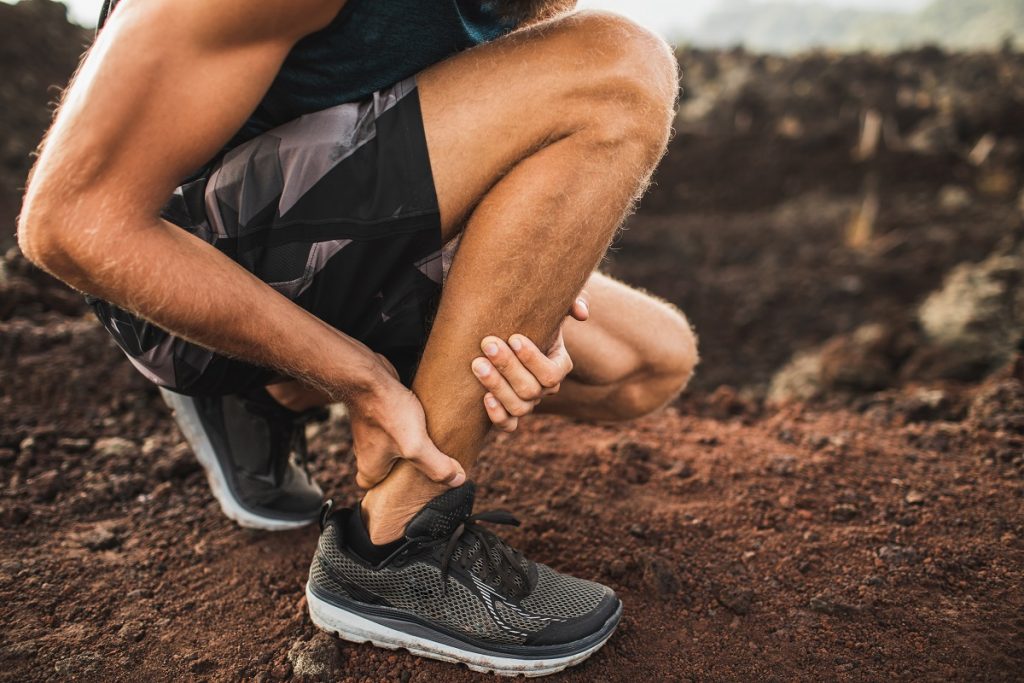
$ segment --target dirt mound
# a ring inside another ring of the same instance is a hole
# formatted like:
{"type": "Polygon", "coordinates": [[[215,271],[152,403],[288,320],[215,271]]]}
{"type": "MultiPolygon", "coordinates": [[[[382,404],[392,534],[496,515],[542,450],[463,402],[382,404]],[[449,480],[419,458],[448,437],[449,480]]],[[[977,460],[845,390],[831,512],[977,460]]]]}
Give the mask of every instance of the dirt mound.
{"type": "Polygon", "coordinates": [[[85,47],[91,42],[92,32],[66,22],[64,5],[50,0],[25,0],[15,5],[0,3],[0,70],[4,75],[0,87],[0,109],[3,125],[0,131],[0,227],[0,251],[12,245],[13,227],[33,152],[50,120],[52,109],[85,47]]]}

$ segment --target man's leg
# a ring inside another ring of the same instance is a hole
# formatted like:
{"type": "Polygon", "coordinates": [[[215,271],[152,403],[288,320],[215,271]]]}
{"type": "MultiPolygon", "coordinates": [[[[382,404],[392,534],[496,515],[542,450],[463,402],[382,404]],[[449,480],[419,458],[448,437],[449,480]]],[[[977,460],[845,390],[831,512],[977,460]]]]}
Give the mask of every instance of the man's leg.
{"type": "MultiPolygon", "coordinates": [[[[479,340],[489,334],[505,338],[517,331],[542,345],[551,340],[569,305],[599,261],[632,202],[644,188],[667,142],[677,88],[676,65],[666,44],[648,32],[613,15],[581,13],[546,23],[459,55],[422,73],[418,80],[423,117],[446,240],[463,230],[462,239],[413,388],[425,408],[429,432],[440,449],[469,466],[482,448],[489,424],[482,405],[483,391],[470,369],[471,360],[480,354],[479,340]]],[[[444,487],[429,481],[412,467],[400,462],[386,480],[366,494],[363,506],[373,541],[381,544],[399,537],[409,519],[444,487]]]]}
{"type": "Polygon", "coordinates": [[[599,273],[594,273],[587,282],[586,289],[591,302],[589,319],[585,322],[568,319],[563,329],[566,348],[575,365],[557,395],[546,398],[537,406],[537,411],[591,420],[625,420],[645,415],[663,406],[677,396],[690,380],[698,360],[696,339],[686,318],[677,308],[666,302],[599,273]]]}

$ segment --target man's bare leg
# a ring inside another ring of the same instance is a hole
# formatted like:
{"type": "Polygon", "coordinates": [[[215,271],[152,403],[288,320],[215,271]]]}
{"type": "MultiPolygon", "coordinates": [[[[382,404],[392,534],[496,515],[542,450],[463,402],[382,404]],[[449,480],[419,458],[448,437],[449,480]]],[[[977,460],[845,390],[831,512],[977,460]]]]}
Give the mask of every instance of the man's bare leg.
{"type": "MultiPolygon", "coordinates": [[[[521,333],[543,345],[550,341],[570,304],[600,260],[629,206],[645,185],[667,142],[677,86],[675,62],[664,42],[616,16],[586,13],[555,20],[455,57],[424,72],[418,79],[423,116],[446,239],[465,227],[460,248],[447,281],[440,308],[413,387],[425,408],[429,432],[439,448],[469,467],[482,447],[489,423],[482,405],[483,391],[469,368],[483,336],[521,333]]],[[[369,491],[363,504],[373,542],[384,543],[400,536],[408,520],[443,488],[401,462],[382,483],[369,491]]]]}
{"type": "MultiPolygon", "coordinates": [[[[590,317],[585,323],[566,318],[563,330],[565,344],[573,361],[573,370],[562,383],[558,394],[544,398],[534,411],[583,419],[613,421],[637,418],[660,408],[677,396],[689,381],[698,362],[696,338],[684,314],[671,304],[601,273],[593,273],[585,286],[590,302],[590,317]]],[[[330,400],[324,393],[295,381],[291,381],[266,387],[276,400],[292,410],[299,411],[328,404],[330,400]]],[[[515,357],[507,345],[492,362],[497,366],[515,357]]]]}

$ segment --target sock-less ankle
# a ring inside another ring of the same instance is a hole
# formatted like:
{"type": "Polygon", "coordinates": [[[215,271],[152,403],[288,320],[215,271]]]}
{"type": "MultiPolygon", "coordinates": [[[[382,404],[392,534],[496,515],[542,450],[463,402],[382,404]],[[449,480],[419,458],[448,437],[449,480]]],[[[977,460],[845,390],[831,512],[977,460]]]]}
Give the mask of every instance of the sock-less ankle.
{"type": "Polygon", "coordinates": [[[394,541],[380,545],[374,544],[371,540],[362,513],[362,507],[360,503],[348,518],[345,531],[346,542],[353,551],[365,560],[373,564],[378,564],[387,558],[405,542],[405,538],[400,538],[394,541]]]}

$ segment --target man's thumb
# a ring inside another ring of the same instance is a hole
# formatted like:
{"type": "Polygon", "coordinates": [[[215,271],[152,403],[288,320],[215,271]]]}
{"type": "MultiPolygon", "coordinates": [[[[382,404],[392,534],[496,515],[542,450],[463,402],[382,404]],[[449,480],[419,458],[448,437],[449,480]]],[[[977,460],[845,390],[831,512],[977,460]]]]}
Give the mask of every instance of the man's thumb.
{"type": "Polygon", "coordinates": [[[428,441],[429,445],[414,457],[410,458],[414,465],[433,481],[455,487],[462,485],[466,481],[467,477],[464,469],[459,462],[443,453],[428,441]]]}

